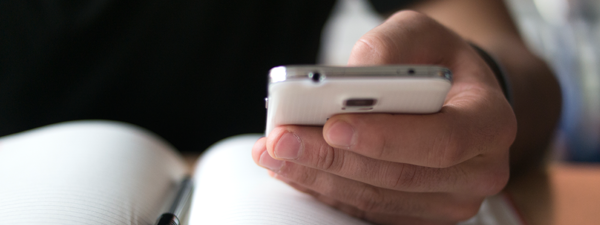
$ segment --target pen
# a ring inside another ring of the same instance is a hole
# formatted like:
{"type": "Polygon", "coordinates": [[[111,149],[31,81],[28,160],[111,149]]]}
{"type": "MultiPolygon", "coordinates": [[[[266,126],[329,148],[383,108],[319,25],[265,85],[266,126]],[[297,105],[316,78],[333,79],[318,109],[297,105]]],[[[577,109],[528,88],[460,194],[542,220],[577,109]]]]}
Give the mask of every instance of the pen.
{"type": "Polygon", "coordinates": [[[188,204],[192,195],[193,181],[188,175],[182,181],[176,196],[169,210],[161,215],[157,220],[155,225],[181,225],[180,219],[184,210],[188,204]]]}

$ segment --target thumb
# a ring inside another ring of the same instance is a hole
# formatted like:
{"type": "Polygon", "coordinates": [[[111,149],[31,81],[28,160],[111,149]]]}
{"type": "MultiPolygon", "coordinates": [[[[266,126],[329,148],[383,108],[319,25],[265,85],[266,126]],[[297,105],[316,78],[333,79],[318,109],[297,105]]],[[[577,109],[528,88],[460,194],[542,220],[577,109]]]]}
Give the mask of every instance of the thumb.
{"type": "Polygon", "coordinates": [[[453,87],[448,97],[455,96],[464,90],[474,87],[496,91],[503,94],[491,70],[481,58],[460,36],[426,15],[412,11],[402,11],[393,15],[383,23],[362,36],[353,48],[348,64],[350,66],[382,65],[387,64],[422,64],[439,65],[449,68],[453,73],[453,87]]]}

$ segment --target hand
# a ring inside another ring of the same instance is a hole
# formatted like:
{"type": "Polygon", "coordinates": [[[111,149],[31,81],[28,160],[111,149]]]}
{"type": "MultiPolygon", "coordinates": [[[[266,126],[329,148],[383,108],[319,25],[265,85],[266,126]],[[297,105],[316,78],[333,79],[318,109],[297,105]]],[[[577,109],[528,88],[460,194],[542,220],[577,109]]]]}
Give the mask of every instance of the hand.
{"type": "Polygon", "coordinates": [[[404,11],[395,14],[384,23],[363,36],[356,44],[349,61],[349,66],[393,64],[435,64],[450,68],[454,75],[453,85],[440,112],[426,115],[396,114],[342,114],[331,117],[323,127],[295,126],[281,126],[274,129],[268,136],[257,141],[251,152],[256,163],[270,170],[270,174],[297,189],[310,194],[319,200],[349,214],[372,222],[384,224],[450,224],[470,218],[476,214],[484,198],[497,193],[506,185],[509,173],[509,148],[516,136],[516,119],[491,70],[470,46],[456,34],[424,15],[409,11],[404,11]]]}

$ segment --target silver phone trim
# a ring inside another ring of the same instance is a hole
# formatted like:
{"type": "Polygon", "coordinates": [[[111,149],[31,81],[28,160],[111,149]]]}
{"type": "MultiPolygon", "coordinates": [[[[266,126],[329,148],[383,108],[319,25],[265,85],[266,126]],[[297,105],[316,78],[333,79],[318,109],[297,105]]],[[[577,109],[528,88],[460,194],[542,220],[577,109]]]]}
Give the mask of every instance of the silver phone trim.
{"type": "Polygon", "coordinates": [[[385,66],[359,67],[343,67],[321,66],[308,65],[306,66],[301,65],[297,66],[282,66],[271,68],[269,75],[269,84],[292,80],[299,80],[312,79],[318,73],[319,77],[313,81],[322,81],[326,79],[333,79],[348,78],[357,79],[366,78],[370,79],[377,78],[424,78],[443,79],[452,82],[452,72],[445,67],[429,65],[407,65],[385,66]]]}

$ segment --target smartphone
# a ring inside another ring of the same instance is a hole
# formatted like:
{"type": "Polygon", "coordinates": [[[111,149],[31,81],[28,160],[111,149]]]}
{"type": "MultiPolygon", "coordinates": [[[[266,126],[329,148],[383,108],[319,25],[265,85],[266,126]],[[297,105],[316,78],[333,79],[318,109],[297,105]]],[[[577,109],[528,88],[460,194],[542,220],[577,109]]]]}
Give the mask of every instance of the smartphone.
{"type": "Polygon", "coordinates": [[[405,65],[358,67],[337,67],[306,65],[296,65],[292,66],[281,66],[272,68],[269,73],[268,96],[266,100],[267,115],[266,136],[275,127],[281,125],[323,125],[332,115],[346,113],[435,113],[441,109],[452,83],[452,74],[450,70],[441,66],[427,65],[405,65]]]}

